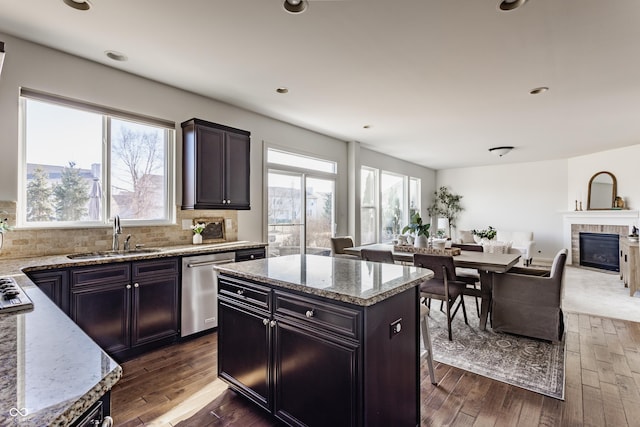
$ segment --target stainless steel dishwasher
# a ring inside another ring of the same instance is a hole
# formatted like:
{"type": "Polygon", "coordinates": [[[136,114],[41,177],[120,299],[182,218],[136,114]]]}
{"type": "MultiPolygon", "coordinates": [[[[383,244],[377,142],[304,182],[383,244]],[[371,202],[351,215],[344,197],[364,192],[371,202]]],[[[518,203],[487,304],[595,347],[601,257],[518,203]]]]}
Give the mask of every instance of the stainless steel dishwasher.
{"type": "Polygon", "coordinates": [[[182,291],[181,314],[181,338],[199,332],[216,327],[218,323],[217,308],[217,275],[212,266],[235,262],[235,252],[219,253],[182,258],[182,291]]]}

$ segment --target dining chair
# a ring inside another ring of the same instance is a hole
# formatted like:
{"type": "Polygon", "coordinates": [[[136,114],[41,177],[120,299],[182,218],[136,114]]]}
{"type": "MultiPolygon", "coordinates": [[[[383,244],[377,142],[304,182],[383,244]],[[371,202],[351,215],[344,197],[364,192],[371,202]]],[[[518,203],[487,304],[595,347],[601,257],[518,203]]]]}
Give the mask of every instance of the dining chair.
{"type": "Polygon", "coordinates": [[[429,308],[423,304],[419,304],[420,308],[421,330],[423,343],[426,353],[427,362],[431,381],[432,384],[437,385],[437,381],[435,379],[435,373],[433,363],[432,343],[430,333],[428,322],[429,312],[429,308]]]}
{"type": "Polygon", "coordinates": [[[428,307],[431,299],[436,299],[444,301],[447,320],[448,334],[448,339],[452,342],[452,336],[451,323],[461,306],[465,323],[468,324],[465,305],[464,304],[463,293],[466,287],[466,283],[456,280],[455,267],[452,256],[423,254],[416,253],[414,256],[414,266],[432,270],[434,274],[433,278],[425,281],[420,284],[420,294],[426,301],[428,307]],[[459,304],[455,305],[457,299],[459,304]]]}
{"type": "Polygon", "coordinates": [[[339,257],[357,259],[358,257],[354,255],[346,254],[344,251],[345,248],[354,247],[354,243],[351,236],[337,236],[331,238],[331,256],[335,257],[339,257]]]}
{"type": "MultiPolygon", "coordinates": [[[[480,317],[480,309],[481,293],[479,285],[480,285],[480,276],[477,270],[478,269],[456,267],[456,272],[457,280],[464,282],[466,284],[466,288],[464,294],[475,298],[475,301],[478,317],[480,317]]],[[[479,252],[483,252],[483,245],[463,244],[452,244],[452,247],[458,247],[462,250],[479,252]]]]}
{"type": "Polygon", "coordinates": [[[360,251],[362,260],[367,261],[386,263],[394,264],[395,262],[393,256],[392,251],[385,250],[381,250],[367,249],[364,248],[360,251]]]}

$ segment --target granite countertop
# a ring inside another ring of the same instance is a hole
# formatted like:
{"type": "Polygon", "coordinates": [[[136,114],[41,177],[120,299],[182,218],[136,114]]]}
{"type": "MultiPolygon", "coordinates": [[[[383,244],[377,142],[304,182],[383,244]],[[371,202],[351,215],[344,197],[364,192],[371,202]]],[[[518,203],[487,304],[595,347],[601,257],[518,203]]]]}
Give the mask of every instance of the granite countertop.
{"type": "Polygon", "coordinates": [[[261,283],[298,291],[361,306],[370,306],[408,289],[433,276],[432,270],[396,264],[386,264],[352,259],[311,255],[290,255],[280,257],[268,258],[213,267],[222,273],[233,276],[257,281],[261,283]]]}
{"type": "Polygon", "coordinates": [[[34,257],[30,258],[0,259],[0,276],[14,275],[33,271],[104,264],[137,260],[181,256],[188,256],[232,251],[243,249],[262,248],[269,245],[265,243],[244,241],[233,241],[224,243],[193,245],[184,245],[149,248],[156,250],[152,252],[141,252],[131,251],[125,255],[105,257],[69,259],[66,254],[34,257]]]}
{"type": "Polygon", "coordinates": [[[155,252],[139,253],[133,252],[123,256],[89,259],[70,259],[65,255],[55,255],[43,257],[4,259],[0,258],[0,276],[12,276],[33,301],[34,307],[31,311],[11,313],[0,313],[0,425],[32,427],[37,426],[68,426],[108,391],[121,378],[122,368],[115,362],[41,291],[27,277],[23,272],[167,257],[202,254],[265,247],[265,243],[237,241],[218,244],[190,245],[162,247],[155,252]]]}

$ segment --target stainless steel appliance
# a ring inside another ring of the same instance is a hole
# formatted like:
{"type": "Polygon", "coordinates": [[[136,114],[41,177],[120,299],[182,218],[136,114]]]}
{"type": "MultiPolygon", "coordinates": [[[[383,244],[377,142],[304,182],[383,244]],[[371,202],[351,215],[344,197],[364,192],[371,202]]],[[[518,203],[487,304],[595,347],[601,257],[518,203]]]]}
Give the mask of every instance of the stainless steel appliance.
{"type": "Polygon", "coordinates": [[[218,290],[217,275],[212,266],[235,262],[235,252],[227,252],[182,258],[182,292],[181,315],[181,338],[208,329],[216,327],[218,323],[217,308],[217,294],[218,290]]]}

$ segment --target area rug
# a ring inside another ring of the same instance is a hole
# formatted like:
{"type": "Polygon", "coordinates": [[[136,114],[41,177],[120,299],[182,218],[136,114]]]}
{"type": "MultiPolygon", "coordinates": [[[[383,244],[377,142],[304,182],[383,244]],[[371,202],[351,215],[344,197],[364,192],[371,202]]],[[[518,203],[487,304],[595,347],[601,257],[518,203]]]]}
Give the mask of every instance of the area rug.
{"type": "Polygon", "coordinates": [[[492,331],[488,325],[486,332],[479,330],[477,317],[475,313],[475,306],[470,304],[468,312],[469,325],[465,324],[461,312],[457,314],[452,324],[453,334],[453,341],[449,341],[445,314],[436,308],[440,304],[436,304],[431,311],[429,323],[432,340],[433,356],[435,361],[452,366],[564,401],[565,368],[565,341],[556,344],[545,341],[533,339],[492,331]]]}

